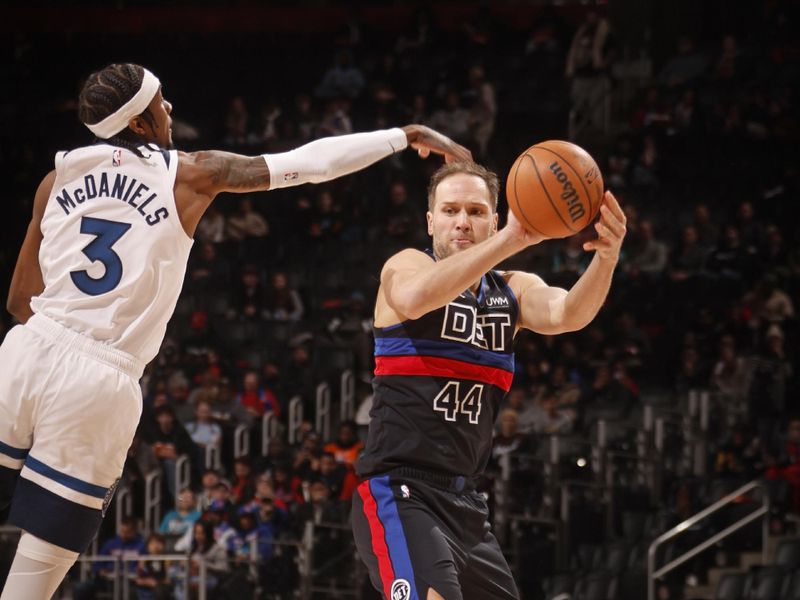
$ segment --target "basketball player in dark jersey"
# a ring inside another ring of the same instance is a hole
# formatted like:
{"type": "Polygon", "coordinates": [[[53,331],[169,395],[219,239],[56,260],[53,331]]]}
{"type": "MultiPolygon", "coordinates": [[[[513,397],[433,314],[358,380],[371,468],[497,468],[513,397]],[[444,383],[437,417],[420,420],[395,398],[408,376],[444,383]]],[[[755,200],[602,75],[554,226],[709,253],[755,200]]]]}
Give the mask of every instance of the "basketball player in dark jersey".
{"type": "Polygon", "coordinates": [[[375,357],[374,401],[366,448],[356,467],[363,480],[354,499],[352,516],[355,541],[374,585],[386,600],[462,600],[518,599],[518,593],[507,564],[489,527],[486,501],[474,491],[474,480],[485,468],[492,444],[492,430],[498,406],[513,379],[513,337],[520,327],[550,335],[582,329],[595,317],[607,295],[625,233],[625,216],[611,193],[606,192],[596,227],[598,238],[585,244],[583,249],[596,252],[590,265],[570,291],[548,286],[535,274],[492,270],[501,261],[544,239],[524,230],[510,212],[507,226],[498,232],[496,210],[499,187],[496,175],[474,163],[448,164],[434,174],[429,187],[428,233],[434,240],[431,254],[407,248],[389,259],[382,270],[375,312],[375,357]]]}

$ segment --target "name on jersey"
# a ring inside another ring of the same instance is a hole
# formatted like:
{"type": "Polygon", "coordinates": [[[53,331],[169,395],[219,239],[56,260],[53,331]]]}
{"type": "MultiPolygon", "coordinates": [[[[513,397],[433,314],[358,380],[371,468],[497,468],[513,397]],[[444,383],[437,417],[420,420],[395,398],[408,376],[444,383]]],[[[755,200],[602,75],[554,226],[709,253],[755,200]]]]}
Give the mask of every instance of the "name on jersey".
{"type": "MultiPolygon", "coordinates": [[[[456,302],[452,302],[446,306],[441,335],[443,339],[467,343],[482,349],[500,352],[506,352],[510,343],[512,330],[511,315],[507,313],[488,313],[478,314],[476,307],[456,302]]],[[[507,298],[489,298],[496,301],[496,305],[505,306],[509,305],[507,298]],[[501,301],[505,300],[505,304],[501,301]]]]}
{"type": "Polygon", "coordinates": [[[112,198],[124,202],[137,211],[144,219],[148,225],[153,226],[170,216],[168,210],[164,205],[147,209],[154,201],[158,206],[157,194],[151,192],[150,188],[136,179],[119,173],[112,175],[102,171],[98,177],[91,174],[84,177],[82,186],[74,188],[70,194],[65,187],[56,196],[56,200],[67,216],[74,209],[85,202],[97,198],[112,198]]]}

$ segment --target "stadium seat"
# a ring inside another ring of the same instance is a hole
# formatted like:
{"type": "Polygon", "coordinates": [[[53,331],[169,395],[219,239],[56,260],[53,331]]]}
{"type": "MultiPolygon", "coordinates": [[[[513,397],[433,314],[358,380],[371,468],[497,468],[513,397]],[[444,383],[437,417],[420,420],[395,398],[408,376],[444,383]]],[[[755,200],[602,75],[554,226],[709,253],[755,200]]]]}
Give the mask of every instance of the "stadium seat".
{"type": "Polygon", "coordinates": [[[779,567],[761,567],[752,569],[748,574],[745,581],[744,598],[747,600],[780,600],[784,576],[784,571],[779,567]]]}
{"type": "Polygon", "coordinates": [[[609,600],[616,596],[616,582],[612,573],[604,570],[591,572],[580,579],[577,583],[574,594],[573,600],[609,600]]]}
{"type": "Polygon", "coordinates": [[[781,594],[781,600],[800,600],[800,570],[785,574],[781,594]]]}
{"type": "Polygon", "coordinates": [[[800,539],[781,540],[777,547],[774,564],[780,567],[787,571],[793,571],[800,568],[800,539]]]}
{"type": "Polygon", "coordinates": [[[717,600],[744,600],[744,595],[745,575],[742,573],[728,573],[723,575],[718,584],[714,598],[717,600]]]}

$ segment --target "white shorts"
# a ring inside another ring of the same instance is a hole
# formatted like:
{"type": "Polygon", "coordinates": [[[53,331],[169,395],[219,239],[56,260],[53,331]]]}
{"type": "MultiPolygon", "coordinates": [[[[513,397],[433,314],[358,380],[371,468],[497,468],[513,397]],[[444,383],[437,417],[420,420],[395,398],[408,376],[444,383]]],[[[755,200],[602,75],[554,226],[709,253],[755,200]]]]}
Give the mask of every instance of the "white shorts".
{"type": "Polygon", "coordinates": [[[68,329],[41,315],[34,315],[25,326],[15,326],[7,335],[0,349],[0,468],[0,509],[11,500],[10,522],[49,542],[80,553],[85,549],[95,534],[119,478],[140,417],[142,403],[139,382],[144,367],[136,358],[68,329]]]}

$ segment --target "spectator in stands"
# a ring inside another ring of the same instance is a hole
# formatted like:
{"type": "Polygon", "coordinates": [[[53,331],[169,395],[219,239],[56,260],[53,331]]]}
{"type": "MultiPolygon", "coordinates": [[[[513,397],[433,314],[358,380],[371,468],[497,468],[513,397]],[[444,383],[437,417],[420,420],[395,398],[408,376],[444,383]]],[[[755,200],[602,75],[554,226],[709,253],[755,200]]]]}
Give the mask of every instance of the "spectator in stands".
{"type": "Polygon", "coordinates": [[[277,417],[281,416],[281,409],[277,397],[273,391],[261,385],[258,373],[254,371],[249,371],[244,374],[243,381],[242,390],[236,397],[236,403],[245,408],[253,419],[259,419],[266,413],[271,413],[277,417]]]}
{"type": "Polygon", "coordinates": [[[211,404],[204,400],[202,400],[196,404],[195,419],[186,424],[186,429],[195,444],[202,450],[208,447],[213,447],[220,448],[222,440],[222,431],[219,425],[213,420],[212,413],[211,404]]]}
{"type": "Polygon", "coordinates": [[[795,513],[800,512],[800,418],[792,415],[788,420],[785,433],[779,443],[778,447],[774,450],[768,449],[765,453],[765,459],[767,467],[765,478],[769,480],[780,479],[786,480],[790,487],[792,499],[791,506],[795,513]]]}
{"type": "MultiPolygon", "coordinates": [[[[170,600],[172,596],[172,585],[169,570],[169,562],[158,559],[154,560],[145,558],[138,563],[136,575],[134,580],[137,600],[170,600]]],[[[157,533],[153,533],[148,536],[146,543],[146,551],[143,555],[144,557],[164,554],[166,549],[166,541],[163,535],[157,533]]]]}
{"type": "Polygon", "coordinates": [[[500,457],[509,454],[514,454],[530,452],[530,438],[518,430],[519,418],[517,412],[513,409],[509,408],[502,410],[498,418],[498,427],[497,432],[493,439],[491,456],[494,461],[498,461],[500,457]]]}
{"type": "Polygon", "coordinates": [[[191,597],[196,597],[197,591],[202,583],[200,576],[200,561],[205,564],[205,581],[206,593],[212,595],[222,576],[230,571],[228,563],[226,548],[215,540],[214,526],[208,521],[200,520],[195,523],[192,530],[193,534],[190,555],[190,565],[189,590],[184,589],[185,581],[179,577],[175,579],[175,596],[181,600],[187,600],[191,597]]]}
{"type": "Polygon", "coordinates": [[[161,463],[164,473],[166,485],[170,498],[175,496],[176,477],[175,468],[178,457],[182,455],[188,455],[193,458],[197,457],[196,447],[183,426],[177,421],[173,409],[169,406],[163,406],[155,411],[156,425],[147,435],[147,440],[153,448],[156,457],[161,463]]]}
{"type": "Polygon", "coordinates": [[[469,111],[461,106],[461,99],[458,90],[454,88],[451,88],[446,91],[443,107],[433,112],[429,121],[430,126],[446,135],[452,139],[460,143],[468,143],[470,136],[470,116],[469,111]]]}
{"type": "Polygon", "coordinates": [[[324,480],[318,478],[309,483],[309,501],[297,507],[295,522],[299,532],[302,532],[304,524],[310,521],[317,525],[322,523],[335,524],[340,524],[345,522],[347,518],[345,507],[339,500],[332,498],[330,488],[324,480]]]}
{"type": "Polygon", "coordinates": [[[318,470],[312,474],[308,479],[310,480],[317,479],[324,481],[330,490],[330,494],[332,498],[344,501],[350,500],[357,487],[359,482],[357,477],[352,469],[348,468],[345,464],[338,462],[333,454],[329,452],[323,452],[319,459],[318,470]]]}
{"type": "Polygon", "coordinates": [[[308,431],[302,435],[301,441],[293,459],[292,466],[293,473],[301,479],[305,480],[310,478],[312,474],[318,473],[319,465],[319,461],[322,451],[320,447],[320,438],[318,433],[314,431],[308,431]]]}
{"type": "Polygon", "coordinates": [[[318,118],[310,95],[306,93],[300,93],[295,96],[294,104],[293,119],[296,124],[301,143],[309,141],[314,137],[318,126],[318,118]]]}
{"type": "Polygon", "coordinates": [[[323,114],[317,128],[317,136],[335,136],[348,134],[353,132],[352,120],[350,114],[350,101],[346,99],[329,100],[325,106],[323,114]]]}
{"type": "Polygon", "coordinates": [[[316,408],[314,402],[314,391],[317,379],[312,362],[312,350],[310,334],[305,336],[301,334],[289,340],[289,353],[285,363],[280,370],[283,374],[281,383],[282,397],[287,398],[292,398],[297,395],[302,396],[305,419],[313,419],[316,408]]]}
{"type": "Polygon", "coordinates": [[[253,264],[247,264],[241,270],[240,280],[233,291],[232,305],[227,316],[232,319],[243,318],[250,320],[258,320],[267,314],[266,305],[265,291],[260,279],[258,267],[253,264]]]}
{"type": "Polygon", "coordinates": [[[609,41],[610,28],[607,19],[600,17],[596,11],[589,11],[573,36],[566,62],[566,76],[571,82],[570,96],[571,100],[569,138],[574,139],[580,120],[595,129],[605,130],[606,120],[608,116],[606,95],[608,91],[609,83],[607,72],[610,66],[612,57],[609,41]]]}
{"type": "MultiPolygon", "coordinates": [[[[127,561],[123,567],[124,571],[134,575],[137,569],[137,562],[130,559],[146,553],[146,548],[144,540],[139,532],[137,523],[134,518],[124,518],[120,523],[117,535],[101,544],[99,554],[103,556],[112,556],[122,558],[127,561]]],[[[111,591],[115,570],[113,563],[109,562],[96,562],[92,568],[92,579],[77,585],[74,594],[75,600],[95,600],[97,592],[111,591]]]]}
{"type": "Polygon", "coordinates": [[[574,412],[560,408],[558,404],[558,399],[554,388],[550,385],[543,385],[540,390],[535,400],[535,409],[533,426],[534,432],[541,435],[564,434],[570,433],[573,427],[574,419],[574,412]]]}
{"type": "Polygon", "coordinates": [[[302,492],[302,482],[300,478],[294,474],[291,465],[287,463],[277,463],[272,470],[272,476],[275,499],[281,502],[291,511],[297,505],[301,504],[305,501],[302,492]]]}
{"type": "Polygon", "coordinates": [[[534,431],[537,415],[537,410],[535,406],[533,397],[528,395],[524,386],[515,383],[510,389],[505,399],[505,407],[514,411],[517,417],[517,429],[520,434],[526,435],[534,431]]]}
{"type": "Polygon", "coordinates": [[[745,359],[737,354],[735,340],[732,335],[724,335],[721,339],[719,347],[719,356],[713,368],[711,382],[713,386],[723,394],[724,402],[728,400],[740,401],[745,399],[749,385],[749,370],[745,359]]]}
{"type": "Polygon", "coordinates": [[[653,280],[659,277],[667,266],[668,250],[667,244],[657,238],[654,231],[653,224],[650,220],[641,220],[639,227],[639,246],[634,254],[631,258],[628,264],[630,269],[635,273],[641,273],[653,280]]]}
{"type": "Polygon", "coordinates": [[[193,491],[188,487],[181,490],[178,496],[176,508],[164,515],[159,528],[159,533],[177,536],[181,536],[186,533],[199,518],[201,514],[197,507],[196,499],[193,491]]]}
{"type": "Polygon", "coordinates": [[[470,89],[469,95],[471,102],[471,107],[469,113],[469,120],[472,139],[477,150],[477,158],[484,160],[488,157],[488,146],[494,132],[497,108],[494,85],[486,80],[484,69],[480,66],[474,66],[469,71],[468,78],[470,89]]]}
{"type": "Polygon", "coordinates": [[[381,238],[393,246],[404,246],[410,245],[421,225],[418,209],[410,203],[406,184],[400,180],[391,184],[389,192],[389,202],[382,220],[385,225],[381,238]]]}
{"type": "MultiPolygon", "coordinates": [[[[226,225],[226,234],[228,239],[239,242],[243,242],[247,240],[263,240],[269,233],[269,226],[264,216],[253,208],[253,202],[251,196],[244,196],[239,199],[238,209],[228,217],[226,225]]],[[[253,245],[248,246],[248,252],[255,252],[259,250],[263,250],[263,244],[255,246],[253,245]]]]}
{"type": "Polygon", "coordinates": [[[328,322],[327,329],[337,346],[351,350],[356,360],[356,372],[369,378],[372,365],[373,340],[372,335],[372,316],[363,293],[354,290],[351,294],[342,310],[328,322]]]}
{"type": "Polygon", "coordinates": [[[607,181],[607,185],[612,188],[617,189],[623,188],[628,185],[630,174],[633,164],[633,148],[630,136],[626,135],[621,135],[616,139],[614,148],[608,158],[608,165],[604,175],[607,181]]]}
{"type": "Polygon", "coordinates": [[[679,284],[686,281],[691,282],[702,270],[704,266],[708,252],[706,248],[700,244],[698,233],[695,225],[688,225],[683,228],[680,245],[673,251],[670,262],[669,275],[672,282],[679,284]]]}
{"type": "Polygon", "coordinates": [[[595,369],[594,381],[585,396],[583,403],[587,409],[596,408],[606,410],[613,410],[621,416],[625,415],[630,405],[631,395],[628,389],[613,376],[611,365],[604,362],[595,369]]]}
{"type": "Polygon", "coordinates": [[[195,239],[200,242],[205,243],[221,244],[225,240],[225,230],[226,226],[225,217],[219,209],[217,205],[211,204],[203,216],[199,223],[195,233],[195,239]]]}
{"type": "Polygon", "coordinates": [[[315,94],[321,98],[337,98],[341,97],[354,99],[359,96],[366,84],[365,76],[354,63],[353,56],[349,50],[342,49],[336,54],[334,63],[324,74],[322,80],[315,90],[315,94]]]}
{"type": "Polygon", "coordinates": [[[697,234],[698,242],[702,248],[708,252],[715,248],[719,241],[720,232],[719,227],[713,218],[707,205],[703,203],[697,203],[694,207],[692,217],[692,224],[696,230],[697,234]]]}
{"type": "Polygon", "coordinates": [[[676,52],[665,64],[658,76],[658,81],[668,87],[675,88],[691,84],[701,77],[708,67],[707,59],[696,49],[694,40],[689,35],[682,35],[677,39],[676,52]]]}
{"type": "Polygon", "coordinates": [[[339,427],[337,439],[333,442],[326,444],[323,449],[326,452],[333,454],[337,462],[341,463],[351,468],[353,468],[358,457],[364,446],[363,442],[358,439],[356,422],[348,420],[341,423],[339,427]]]}
{"type": "Polygon", "coordinates": [[[759,439],[751,433],[745,425],[739,424],[731,429],[727,439],[721,445],[716,457],[715,466],[715,474],[721,477],[729,477],[740,480],[749,480],[756,476],[756,469],[759,461],[761,449],[759,439]]]}
{"type": "Polygon", "coordinates": [[[303,318],[304,312],[304,306],[301,298],[297,290],[290,286],[286,274],[281,271],[275,271],[272,276],[270,288],[266,291],[265,310],[265,314],[267,318],[277,321],[297,321],[303,318]]]}
{"type": "Polygon", "coordinates": [[[776,324],[772,324],[767,328],[762,346],[756,356],[751,360],[753,367],[750,389],[750,415],[756,417],[780,417],[786,409],[787,395],[787,389],[793,374],[793,368],[784,346],[785,336],[782,328],[776,324]]]}
{"type": "Polygon", "coordinates": [[[255,141],[250,130],[249,113],[243,98],[239,97],[233,97],[230,102],[225,120],[225,127],[226,133],[223,141],[225,145],[231,148],[240,148],[251,144],[255,141]]]}
{"type": "Polygon", "coordinates": [[[198,292],[226,290],[230,280],[230,271],[227,261],[218,256],[217,250],[214,244],[206,242],[199,245],[198,252],[192,252],[187,270],[186,291],[198,292]]]}
{"type": "Polygon", "coordinates": [[[202,473],[201,480],[201,487],[198,496],[197,505],[201,513],[207,510],[213,500],[213,493],[217,486],[221,481],[220,475],[218,471],[214,469],[207,469],[202,473]]]}
{"type": "Polygon", "coordinates": [[[242,456],[235,459],[231,484],[231,494],[232,500],[235,505],[241,505],[246,503],[254,497],[255,493],[255,477],[252,471],[251,460],[247,457],[242,456]]]}

